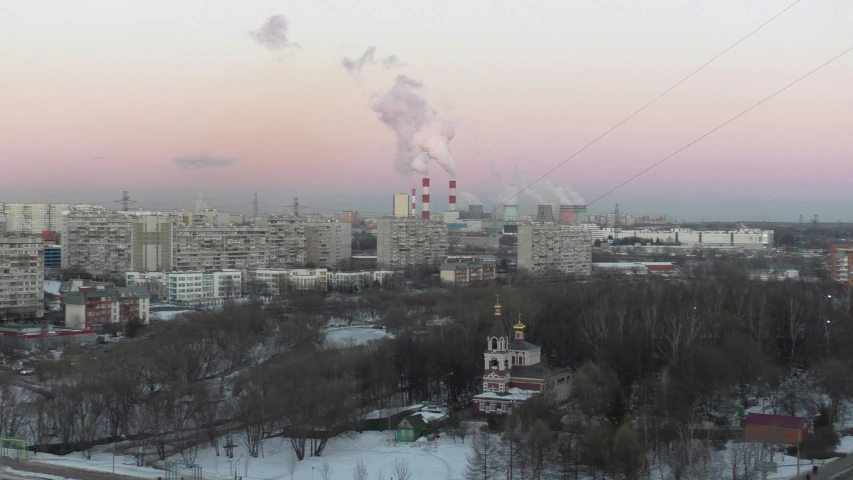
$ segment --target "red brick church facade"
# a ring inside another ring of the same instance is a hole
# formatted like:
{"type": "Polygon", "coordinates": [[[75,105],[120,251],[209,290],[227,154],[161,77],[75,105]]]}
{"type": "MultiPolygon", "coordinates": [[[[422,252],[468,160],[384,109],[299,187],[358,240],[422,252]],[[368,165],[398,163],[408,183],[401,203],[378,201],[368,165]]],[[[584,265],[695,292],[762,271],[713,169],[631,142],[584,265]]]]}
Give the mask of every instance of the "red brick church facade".
{"type": "Polygon", "coordinates": [[[499,301],[495,306],[495,318],[490,332],[487,338],[487,347],[484,353],[485,365],[483,380],[483,392],[473,398],[474,403],[473,410],[474,414],[510,414],[515,406],[525,403],[534,395],[544,390],[553,391],[557,403],[568,399],[571,389],[571,372],[565,368],[549,367],[541,362],[541,348],[526,341],[524,337],[525,326],[521,321],[521,314],[512,328],[513,334],[511,339],[507,333],[501,314],[501,307],[499,301]]]}

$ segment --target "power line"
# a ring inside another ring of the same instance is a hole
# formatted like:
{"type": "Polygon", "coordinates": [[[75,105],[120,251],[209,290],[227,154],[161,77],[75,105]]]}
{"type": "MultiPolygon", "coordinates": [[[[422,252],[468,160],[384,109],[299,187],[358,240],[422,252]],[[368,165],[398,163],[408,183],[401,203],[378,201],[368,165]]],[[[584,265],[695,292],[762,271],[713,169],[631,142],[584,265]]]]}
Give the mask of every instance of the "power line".
{"type": "Polygon", "coordinates": [[[591,205],[651,170],[678,154],[736,120],[742,116],[763,104],[786,90],[842,57],[853,50],[853,46],[847,49],[805,74],[798,78],[746,109],[714,128],[667,156],[633,176],[618,185],[587,204],[591,205]]]}
{"type": "Polygon", "coordinates": [[[802,0],[795,0],[795,1],[728,47],[724,50],[709,60],[640,108],[581,148],[577,151],[510,197],[505,200],[501,204],[494,207],[495,211],[499,207],[504,205],[511,200],[517,197],[522,193],[573,159],[603,138],[640,113],[718,59],[762,29],[767,25],[796,5],[802,0]]]}

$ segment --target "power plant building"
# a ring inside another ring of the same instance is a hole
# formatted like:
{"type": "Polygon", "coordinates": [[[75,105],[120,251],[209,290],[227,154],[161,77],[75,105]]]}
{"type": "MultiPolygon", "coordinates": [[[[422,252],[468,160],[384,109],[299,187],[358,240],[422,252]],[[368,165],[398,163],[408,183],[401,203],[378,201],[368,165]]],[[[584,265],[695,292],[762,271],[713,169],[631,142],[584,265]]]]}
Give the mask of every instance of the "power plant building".
{"type": "Polygon", "coordinates": [[[438,266],[447,258],[448,245],[448,227],[443,223],[414,218],[405,218],[385,217],[377,220],[377,262],[379,268],[388,269],[400,269],[418,266],[438,266]]]}
{"type": "Polygon", "coordinates": [[[519,225],[518,230],[517,265],[519,269],[536,275],[550,273],[557,273],[565,275],[582,276],[590,276],[592,269],[592,235],[587,231],[566,228],[562,226],[553,224],[535,224],[533,225],[519,225]]]}

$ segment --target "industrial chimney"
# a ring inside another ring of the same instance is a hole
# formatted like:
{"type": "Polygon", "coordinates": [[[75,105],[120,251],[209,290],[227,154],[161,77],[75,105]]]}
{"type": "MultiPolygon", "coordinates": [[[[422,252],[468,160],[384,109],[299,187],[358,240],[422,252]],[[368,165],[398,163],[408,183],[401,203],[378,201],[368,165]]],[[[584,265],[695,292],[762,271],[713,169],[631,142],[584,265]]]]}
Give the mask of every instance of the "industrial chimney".
{"type": "Polygon", "coordinates": [[[429,220],[430,216],[429,205],[429,178],[423,178],[422,185],[422,218],[425,220],[429,220]]]}
{"type": "Polygon", "coordinates": [[[415,217],[416,215],[416,188],[412,188],[411,201],[411,217],[415,217]]]}
{"type": "Polygon", "coordinates": [[[449,211],[456,211],[456,180],[449,180],[449,211]]]}

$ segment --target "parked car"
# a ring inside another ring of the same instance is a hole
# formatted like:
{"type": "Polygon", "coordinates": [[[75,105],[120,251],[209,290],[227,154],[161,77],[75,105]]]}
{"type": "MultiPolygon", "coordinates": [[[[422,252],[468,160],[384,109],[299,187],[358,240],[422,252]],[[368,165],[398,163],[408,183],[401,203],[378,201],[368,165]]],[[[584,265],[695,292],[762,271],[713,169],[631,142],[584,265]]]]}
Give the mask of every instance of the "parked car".
{"type": "Polygon", "coordinates": [[[21,369],[19,372],[20,375],[31,375],[35,373],[35,370],[31,368],[23,368],[25,369],[21,369]]]}

